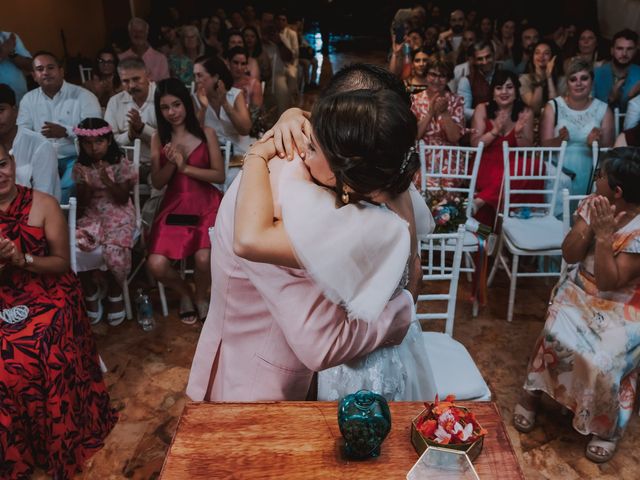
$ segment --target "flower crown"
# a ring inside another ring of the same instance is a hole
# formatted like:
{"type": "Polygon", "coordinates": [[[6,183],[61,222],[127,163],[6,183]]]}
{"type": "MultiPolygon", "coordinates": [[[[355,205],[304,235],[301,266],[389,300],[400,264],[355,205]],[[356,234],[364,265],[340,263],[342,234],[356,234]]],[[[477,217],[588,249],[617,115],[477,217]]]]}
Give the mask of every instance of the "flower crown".
{"type": "Polygon", "coordinates": [[[94,129],[86,129],[82,128],[74,127],[73,131],[77,136],[90,137],[96,137],[105,135],[112,132],[112,127],[109,125],[103,127],[94,129]]]}

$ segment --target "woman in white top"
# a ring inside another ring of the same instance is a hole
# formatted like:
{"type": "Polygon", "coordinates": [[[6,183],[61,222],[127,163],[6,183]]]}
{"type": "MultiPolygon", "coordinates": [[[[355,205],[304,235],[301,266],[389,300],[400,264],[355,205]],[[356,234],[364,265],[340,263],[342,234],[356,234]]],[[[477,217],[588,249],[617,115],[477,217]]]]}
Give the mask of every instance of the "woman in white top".
{"type": "Polygon", "coordinates": [[[248,135],[251,128],[251,118],[245,97],[241,89],[233,87],[233,79],[229,70],[222,60],[216,57],[199,57],[194,64],[194,75],[197,89],[198,115],[201,125],[213,128],[216,132],[220,143],[224,144],[227,140],[232,143],[235,154],[242,154],[246,152],[250,143],[248,135]]]}
{"type": "Polygon", "coordinates": [[[591,63],[579,57],[575,57],[570,62],[566,71],[567,87],[565,96],[559,96],[549,101],[544,109],[540,132],[542,146],[550,147],[559,145],[566,140],[568,145],[565,155],[563,172],[571,178],[570,190],[572,194],[591,194],[592,153],[591,149],[593,141],[597,141],[600,147],[610,147],[614,141],[613,115],[606,103],[591,97],[593,78],[593,69],[591,63]]]}

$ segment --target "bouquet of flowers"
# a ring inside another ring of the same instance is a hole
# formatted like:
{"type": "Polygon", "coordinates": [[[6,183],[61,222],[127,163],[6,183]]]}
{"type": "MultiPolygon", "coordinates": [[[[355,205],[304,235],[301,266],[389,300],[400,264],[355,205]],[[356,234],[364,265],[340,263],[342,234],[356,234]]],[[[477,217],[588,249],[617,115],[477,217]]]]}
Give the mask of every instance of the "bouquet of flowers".
{"type": "Polygon", "coordinates": [[[437,396],[433,404],[425,403],[425,409],[416,423],[416,430],[427,440],[443,445],[448,445],[467,444],[472,443],[484,436],[488,432],[480,426],[472,412],[465,408],[457,406],[453,403],[455,399],[454,395],[450,395],[441,403],[437,396]]]}
{"type": "Polygon", "coordinates": [[[467,218],[466,214],[468,198],[463,198],[456,192],[448,192],[443,189],[439,189],[441,190],[429,192],[428,205],[430,209],[436,225],[434,233],[449,233],[456,232],[460,224],[465,226],[466,230],[477,234],[483,238],[487,238],[491,232],[491,228],[483,224],[472,218],[467,218]]]}

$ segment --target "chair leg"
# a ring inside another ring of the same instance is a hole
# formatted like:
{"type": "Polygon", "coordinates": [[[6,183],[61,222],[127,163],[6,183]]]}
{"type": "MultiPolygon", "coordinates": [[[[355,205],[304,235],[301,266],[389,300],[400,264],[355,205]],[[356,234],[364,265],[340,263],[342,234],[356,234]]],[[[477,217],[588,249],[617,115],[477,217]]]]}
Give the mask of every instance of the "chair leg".
{"type": "Polygon", "coordinates": [[[473,268],[473,262],[471,256],[469,252],[464,252],[464,254],[465,268],[469,270],[466,272],[467,280],[470,284],[472,281],[472,273],[471,269],[473,268]]]}
{"type": "Polygon", "coordinates": [[[500,241],[498,245],[492,268],[488,278],[487,284],[490,288],[494,279],[496,273],[499,267],[500,262],[502,258],[502,241],[500,241]]]}
{"type": "Polygon", "coordinates": [[[479,302],[477,298],[475,299],[474,300],[472,306],[472,317],[475,318],[478,316],[479,310],[479,302]]]}
{"type": "Polygon", "coordinates": [[[510,285],[507,318],[508,322],[511,322],[512,320],[515,298],[516,287],[517,283],[517,276],[519,259],[518,255],[514,254],[512,259],[510,285]]]}
{"type": "Polygon", "coordinates": [[[123,295],[125,306],[126,316],[128,320],[132,320],[133,318],[131,301],[130,296],[128,280],[126,278],[122,286],[123,295]]]}
{"type": "Polygon", "coordinates": [[[164,317],[168,317],[168,310],[167,303],[166,294],[164,286],[161,282],[158,281],[158,287],[161,304],[162,313],[164,317]]]}

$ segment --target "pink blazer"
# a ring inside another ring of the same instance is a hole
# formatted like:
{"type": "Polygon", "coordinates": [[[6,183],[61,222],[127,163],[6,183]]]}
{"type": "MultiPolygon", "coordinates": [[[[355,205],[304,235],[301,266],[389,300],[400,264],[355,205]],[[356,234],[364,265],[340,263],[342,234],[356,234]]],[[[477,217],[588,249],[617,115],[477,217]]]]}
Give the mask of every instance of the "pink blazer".
{"type": "Polygon", "coordinates": [[[407,291],[390,301],[380,318],[373,323],[348,318],[344,309],[326,299],[304,270],[281,267],[244,260],[233,253],[234,210],[240,174],[223,198],[217,215],[211,261],[212,277],[211,306],[197,345],[186,393],[193,401],[237,401],[304,400],[308,392],[313,373],[345,362],[368,353],[380,346],[395,345],[402,341],[411,322],[413,302],[407,291]]]}

